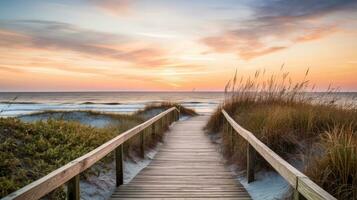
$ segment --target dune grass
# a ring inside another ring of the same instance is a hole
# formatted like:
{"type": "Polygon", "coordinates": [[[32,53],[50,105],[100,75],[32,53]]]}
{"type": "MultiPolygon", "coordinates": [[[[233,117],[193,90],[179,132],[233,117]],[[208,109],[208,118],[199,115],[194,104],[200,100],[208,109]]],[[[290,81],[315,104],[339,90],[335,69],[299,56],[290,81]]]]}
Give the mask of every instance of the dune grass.
{"type": "Polygon", "coordinates": [[[199,115],[192,109],[190,109],[183,106],[178,103],[174,102],[161,102],[159,103],[154,103],[147,105],[144,109],[140,110],[135,113],[136,115],[140,115],[144,113],[148,113],[149,111],[156,110],[163,110],[168,109],[172,107],[176,107],[180,112],[180,115],[193,116],[199,115]]]}
{"type": "MultiPolygon", "coordinates": [[[[121,122],[114,125],[102,128],[93,127],[81,124],[76,121],[65,121],[65,118],[56,119],[49,117],[49,120],[42,120],[32,123],[26,123],[16,118],[0,118],[0,198],[46,175],[52,171],[85,154],[109,140],[127,130],[147,120],[136,113],[132,115],[109,114],[90,111],[74,111],[77,112],[84,112],[90,115],[103,116],[110,117],[121,122]]],[[[124,143],[124,152],[127,160],[139,156],[140,144],[140,136],[135,136],[124,143]]],[[[153,148],[158,142],[162,141],[164,132],[168,127],[161,128],[156,126],[154,138],[148,130],[144,132],[145,142],[145,148],[153,148]]],[[[65,195],[62,187],[48,195],[48,199],[64,199],[65,195]]],[[[47,112],[36,113],[32,115],[62,113],[68,114],[71,112],[55,111],[45,111],[47,112]]],[[[114,154],[110,154],[99,162],[112,162],[114,154]]],[[[158,106],[157,109],[165,110],[170,104],[164,104],[164,106],[158,106]]],[[[86,176],[95,173],[89,169],[82,176],[86,176]]],[[[150,106],[140,113],[148,112],[152,108],[151,104],[150,106]]]]}
{"type": "Polygon", "coordinates": [[[322,135],[320,144],[325,152],[320,156],[312,156],[310,162],[306,168],[306,174],[328,191],[333,194],[339,199],[357,199],[357,134],[356,129],[354,129],[350,126],[345,126],[339,127],[335,126],[322,135]]]}
{"type": "MultiPolygon", "coordinates": [[[[221,110],[225,110],[241,125],[252,133],[275,152],[292,164],[303,165],[303,170],[317,183],[337,198],[346,199],[357,199],[357,194],[356,158],[357,154],[356,148],[357,112],[355,107],[343,108],[332,103],[328,103],[309,98],[305,92],[310,90],[309,83],[306,79],[308,72],[302,82],[296,83],[289,82],[288,74],[282,72],[280,77],[272,76],[265,78],[258,72],[251,78],[242,79],[238,83],[236,75],[226,86],[226,98],[212,116],[206,126],[207,131],[212,134],[222,134],[223,118],[221,110]],[[334,185],[330,182],[336,181],[334,185]]],[[[222,150],[229,163],[237,164],[243,170],[246,165],[246,152],[247,142],[238,135],[234,151],[229,145],[229,141],[223,137],[222,150]]],[[[257,161],[257,169],[271,169],[268,163],[258,156],[257,161]]]]}
{"type": "Polygon", "coordinates": [[[7,118],[5,119],[0,119],[0,135],[1,139],[0,150],[0,160],[2,161],[0,165],[0,196],[4,196],[9,193],[16,190],[49,173],[59,167],[92,150],[124,131],[140,123],[142,120],[137,120],[127,121],[121,125],[116,127],[100,129],[82,125],[76,122],[69,122],[58,120],[41,121],[34,123],[24,123],[14,118],[7,118]]]}

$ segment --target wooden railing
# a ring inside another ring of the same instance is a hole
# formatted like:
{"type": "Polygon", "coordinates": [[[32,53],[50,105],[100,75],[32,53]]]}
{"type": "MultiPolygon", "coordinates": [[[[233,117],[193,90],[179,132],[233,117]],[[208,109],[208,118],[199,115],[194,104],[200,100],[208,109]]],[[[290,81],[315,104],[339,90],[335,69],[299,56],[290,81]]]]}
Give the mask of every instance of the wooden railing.
{"type": "Polygon", "coordinates": [[[88,153],[76,159],[34,182],[14,192],[3,198],[3,200],[17,199],[26,200],[31,200],[40,198],[67,182],[67,199],[71,200],[74,199],[80,199],[79,183],[80,177],[80,173],[90,167],[98,161],[113,151],[115,151],[116,177],[116,186],[123,184],[123,147],[124,143],[134,136],[140,135],[140,151],[142,156],[144,156],[145,147],[144,132],[149,131],[153,134],[157,134],[157,130],[162,131],[166,128],[173,122],[179,119],[179,109],[173,107],[138,125],[131,129],[126,131],[95,149],[88,153]]]}
{"type": "Polygon", "coordinates": [[[233,149],[236,141],[237,133],[242,137],[248,142],[247,155],[247,179],[248,183],[254,181],[254,168],[255,158],[256,152],[260,154],[289,184],[294,188],[294,199],[303,199],[305,198],[309,200],[337,200],[334,197],[320,187],[306,176],[283,159],[263,143],[258,139],[250,132],[239,125],[228,115],[226,111],[222,110],[224,117],[224,135],[230,137],[230,145],[233,149]]]}

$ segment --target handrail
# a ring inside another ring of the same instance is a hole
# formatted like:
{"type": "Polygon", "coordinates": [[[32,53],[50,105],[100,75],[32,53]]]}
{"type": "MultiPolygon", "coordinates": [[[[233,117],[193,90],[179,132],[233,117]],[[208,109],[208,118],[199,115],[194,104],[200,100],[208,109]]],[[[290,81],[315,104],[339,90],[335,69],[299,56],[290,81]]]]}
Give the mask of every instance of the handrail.
{"type": "MultiPolygon", "coordinates": [[[[117,180],[123,178],[122,156],[123,148],[122,144],[134,136],[140,134],[145,129],[152,126],[152,130],[155,130],[155,123],[161,120],[161,126],[167,126],[172,122],[178,120],[179,116],[179,111],[176,107],[172,107],[144,122],[126,131],[112,139],[86,154],[74,160],[43,177],[6,196],[2,200],[22,199],[31,200],[40,198],[69,181],[73,180],[75,184],[74,194],[69,195],[69,199],[79,199],[79,174],[113,151],[119,149],[116,153],[117,185],[123,184],[123,180],[117,180]]],[[[144,143],[143,137],[141,137],[142,147],[144,143]]],[[[72,191],[73,187],[68,189],[72,191]]]]}
{"type": "Polygon", "coordinates": [[[248,147],[247,156],[247,168],[248,182],[254,181],[254,157],[255,151],[259,153],[285,180],[295,189],[294,193],[294,197],[298,200],[300,195],[303,195],[306,199],[310,200],[337,200],[330,194],[324,190],[306,176],[283,159],[262,142],[258,139],[250,132],[242,127],[230,117],[228,113],[223,109],[222,112],[229,125],[231,126],[230,130],[233,131],[232,128],[249,143],[248,147]]]}

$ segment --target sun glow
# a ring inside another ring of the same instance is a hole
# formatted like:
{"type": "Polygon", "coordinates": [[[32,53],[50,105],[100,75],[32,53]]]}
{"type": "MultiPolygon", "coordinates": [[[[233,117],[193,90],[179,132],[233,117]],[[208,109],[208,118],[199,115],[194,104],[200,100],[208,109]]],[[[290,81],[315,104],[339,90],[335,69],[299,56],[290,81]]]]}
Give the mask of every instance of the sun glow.
{"type": "MultiPolygon", "coordinates": [[[[311,72],[309,78],[319,88],[328,87],[329,81],[345,90],[357,90],[357,59],[357,21],[351,20],[357,13],[346,7],[352,7],[353,1],[344,1],[332,3],[328,1],[320,2],[324,6],[308,6],[301,3],[306,12],[301,14],[298,9],[287,12],[282,8],[277,10],[279,1],[268,0],[258,6],[253,3],[247,5],[241,2],[230,3],[225,1],[215,2],[208,1],[186,2],[164,1],[148,3],[144,1],[129,1],[122,9],[118,3],[114,5],[91,1],[82,1],[74,3],[70,1],[37,1],[29,3],[22,0],[0,2],[0,91],[25,90],[67,90],[75,84],[77,90],[90,90],[94,87],[98,90],[168,90],[172,89],[187,90],[194,88],[198,90],[222,90],[227,80],[237,68],[241,74],[252,74],[260,68],[278,72],[280,66],[285,62],[285,70],[290,72],[292,78],[297,78],[309,67],[311,72]],[[192,12],[193,8],[200,10],[199,14],[192,12]],[[90,83],[89,79],[95,80],[95,84],[90,83]],[[39,12],[37,8],[46,8],[39,12]]],[[[289,1],[288,6],[295,4],[289,1]]]]}

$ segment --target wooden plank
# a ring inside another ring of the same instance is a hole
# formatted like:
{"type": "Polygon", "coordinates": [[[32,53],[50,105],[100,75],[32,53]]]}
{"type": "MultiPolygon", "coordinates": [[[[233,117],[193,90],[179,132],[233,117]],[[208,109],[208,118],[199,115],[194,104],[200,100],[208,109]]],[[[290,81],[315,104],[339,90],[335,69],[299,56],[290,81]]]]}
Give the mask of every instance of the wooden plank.
{"type": "Polygon", "coordinates": [[[335,200],[336,198],[331,195],[320,187],[315,183],[313,181],[306,177],[299,177],[298,180],[298,185],[297,189],[304,197],[308,199],[321,200],[335,200]]]}
{"type": "Polygon", "coordinates": [[[140,155],[143,159],[145,156],[145,132],[146,134],[145,128],[143,131],[139,133],[140,135],[140,155]]]}
{"type": "Polygon", "coordinates": [[[255,149],[249,144],[248,143],[247,156],[247,182],[249,183],[254,181],[255,177],[255,158],[256,160],[255,153],[255,149]]]}
{"type": "Polygon", "coordinates": [[[296,188],[296,177],[299,176],[306,176],[292,166],[269,148],[263,143],[259,140],[250,132],[243,128],[239,125],[224,111],[222,111],[227,120],[231,125],[245,140],[251,144],[254,148],[272,167],[289,182],[289,184],[296,188]]]}
{"type": "Polygon", "coordinates": [[[258,153],[288,182],[291,186],[299,191],[305,198],[313,200],[316,199],[330,199],[337,200],[335,198],[316,184],[314,183],[305,175],[288,163],[258,139],[250,132],[239,125],[223,110],[222,112],[225,118],[236,131],[255,149],[257,153],[258,153]],[[300,185],[299,187],[298,182],[300,185]]]}
{"type": "Polygon", "coordinates": [[[77,175],[74,177],[68,182],[67,187],[67,199],[70,200],[79,200],[80,198],[80,175],[77,175]]]}
{"type": "Polygon", "coordinates": [[[195,117],[185,121],[181,121],[170,127],[164,143],[152,162],[137,175],[130,183],[122,185],[112,194],[112,199],[124,199],[128,198],[135,199],[179,199],[183,198],[190,199],[251,199],[245,188],[239,182],[235,180],[231,173],[224,165],[224,161],[219,153],[215,150],[216,148],[205,134],[203,130],[207,117],[195,117]]]}
{"type": "Polygon", "coordinates": [[[119,186],[123,184],[124,182],[124,164],[123,159],[124,155],[123,150],[123,145],[125,144],[121,144],[120,146],[116,148],[115,152],[115,156],[116,174],[116,186],[119,186]]]}
{"type": "Polygon", "coordinates": [[[114,150],[120,145],[140,132],[148,127],[152,124],[164,117],[168,114],[172,112],[177,112],[177,108],[173,107],[157,115],[143,123],[134,127],[133,129],[128,130],[107,142],[90,152],[76,159],[34,182],[18,190],[3,198],[3,200],[16,199],[22,199],[31,200],[38,199],[65,183],[75,176],[79,174],[91,166],[114,150]]]}

